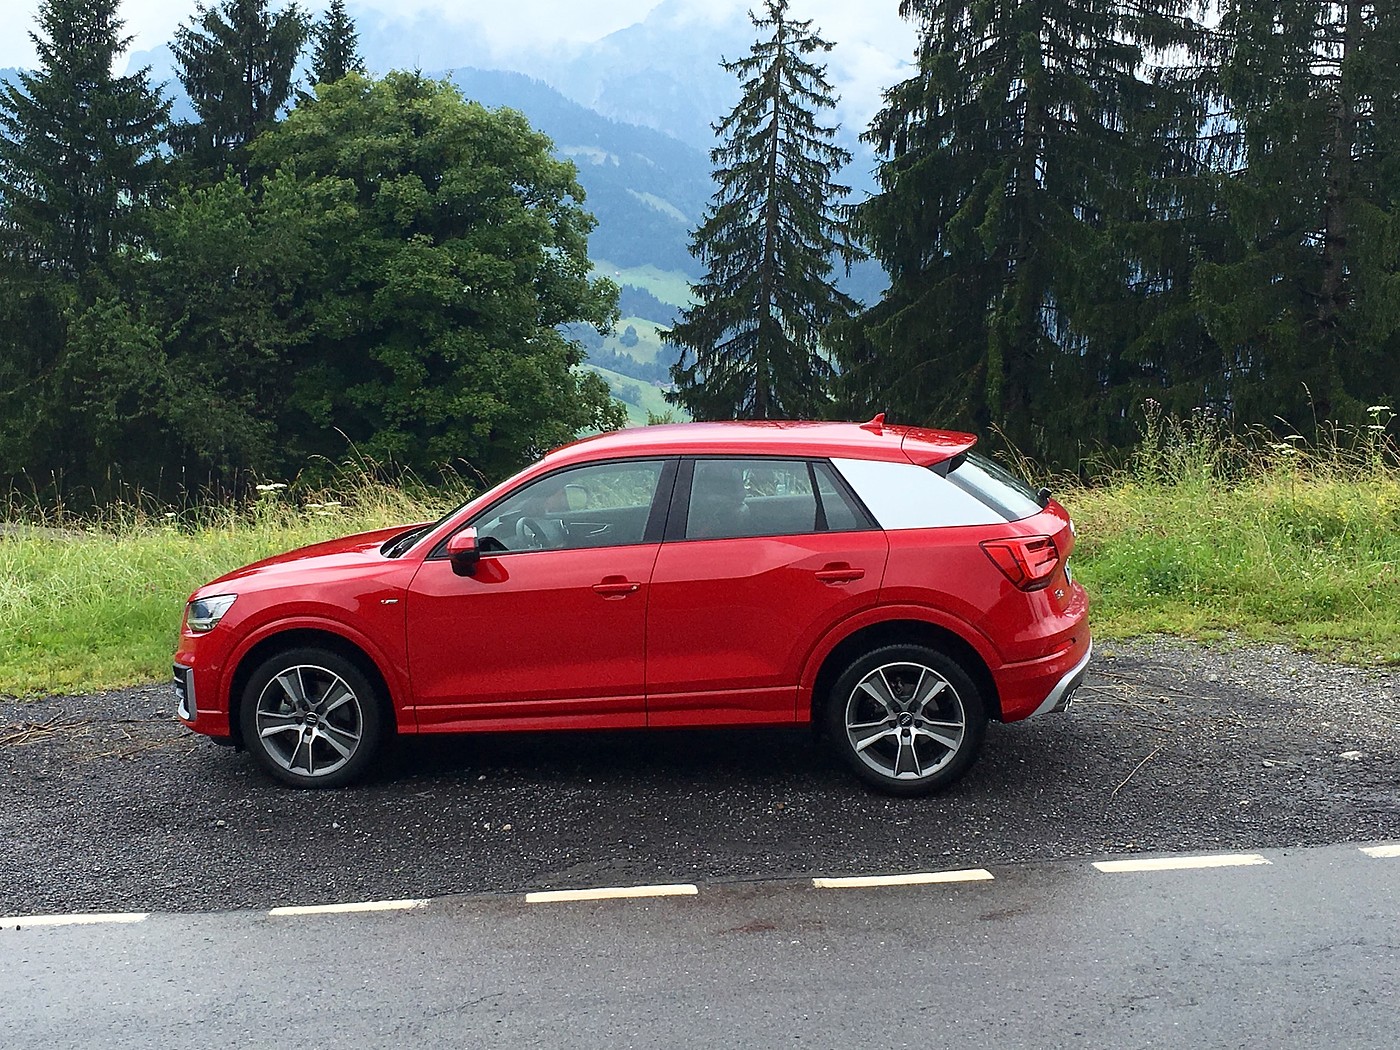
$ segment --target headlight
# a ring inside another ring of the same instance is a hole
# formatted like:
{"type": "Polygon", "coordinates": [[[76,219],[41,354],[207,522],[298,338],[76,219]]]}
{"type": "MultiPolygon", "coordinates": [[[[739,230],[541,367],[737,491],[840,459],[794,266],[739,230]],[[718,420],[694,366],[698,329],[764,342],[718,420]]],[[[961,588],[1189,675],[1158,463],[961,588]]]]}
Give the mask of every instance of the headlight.
{"type": "Polygon", "coordinates": [[[186,624],[193,633],[204,633],[214,629],[236,600],[237,595],[219,595],[191,601],[188,605],[186,615],[186,624]]]}

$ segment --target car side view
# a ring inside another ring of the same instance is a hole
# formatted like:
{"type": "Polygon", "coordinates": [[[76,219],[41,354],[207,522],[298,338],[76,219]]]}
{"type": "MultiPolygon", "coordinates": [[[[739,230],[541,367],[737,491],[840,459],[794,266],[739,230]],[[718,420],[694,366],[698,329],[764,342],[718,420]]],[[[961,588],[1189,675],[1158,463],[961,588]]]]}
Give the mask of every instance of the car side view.
{"type": "Polygon", "coordinates": [[[342,786],[364,775],[392,736],[512,730],[816,724],[851,771],[872,787],[897,795],[925,794],[956,782],[978,757],[988,719],[1010,722],[1067,707],[1091,659],[1087,597],[1068,569],[1075,529],[1061,505],[973,451],[972,435],[891,425],[878,416],[868,423],[749,422],[678,424],[612,432],[564,446],[439,520],[322,543],[238,569],[195,591],[187,606],[173,665],[179,718],[194,731],[246,749],[269,774],[295,786],[342,786]]]}

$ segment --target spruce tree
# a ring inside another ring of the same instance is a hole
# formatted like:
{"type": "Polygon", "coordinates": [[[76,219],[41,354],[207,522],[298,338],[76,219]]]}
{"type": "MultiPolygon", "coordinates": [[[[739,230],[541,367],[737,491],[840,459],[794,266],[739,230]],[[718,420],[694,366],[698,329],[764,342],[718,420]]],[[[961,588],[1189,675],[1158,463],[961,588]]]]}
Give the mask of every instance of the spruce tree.
{"type": "Polygon", "coordinates": [[[313,83],[334,83],[351,72],[365,74],[366,67],[358,51],[358,34],[353,21],[346,11],[344,0],[332,0],[324,17],[313,30],[315,42],[311,71],[313,83]]]}
{"type": "Polygon", "coordinates": [[[1176,382],[1171,344],[1155,330],[1155,318],[1186,300],[1190,249],[1177,222],[1192,193],[1200,101],[1183,75],[1152,67],[1153,56],[1169,54],[1178,64],[1196,51],[1198,28],[1185,15],[1190,0],[1026,0],[988,3],[977,0],[906,0],[900,10],[919,25],[917,71],[890,90],[866,137],[882,153],[879,194],[857,208],[857,228],[892,279],[885,300],[839,332],[836,342],[848,412],[889,409],[908,420],[1002,431],[1021,448],[1072,462],[1080,446],[1110,437],[1126,415],[1123,392],[1176,382]]]}
{"type": "MultiPolygon", "coordinates": [[[[86,481],[85,468],[91,468],[88,420],[74,393],[78,378],[92,361],[71,336],[103,297],[124,294],[130,270],[140,260],[160,176],[159,153],[169,106],[149,84],[146,69],[120,78],[112,75],[113,64],[128,44],[115,0],[42,0],[37,13],[37,31],[30,34],[38,54],[38,66],[0,89],[0,338],[0,477],[26,471],[32,482],[65,471],[86,481]]],[[[132,351],[132,366],[142,367],[132,351]]]]}
{"type": "Polygon", "coordinates": [[[260,131],[271,125],[293,96],[296,66],[310,31],[310,19],[295,3],[275,12],[269,9],[269,0],[223,0],[216,6],[197,5],[197,14],[177,29],[171,46],[179,68],[177,73],[197,114],[197,122],[183,125],[174,139],[178,148],[192,159],[195,169],[216,180],[229,164],[239,173],[246,172],[245,149],[260,131]]]}
{"type": "Polygon", "coordinates": [[[1308,429],[1315,420],[1363,420],[1365,407],[1400,395],[1400,318],[1393,307],[1400,287],[1400,94],[1400,14],[1392,5],[1294,0],[1264,5],[1228,0],[1217,32],[1219,91],[1229,106],[1219,134],[1220,214],[1226,244],[1203,268],[1201,306],[1219,340],[1232,348],[1231,396],[1234,413],[1244,421],[1284,420],[1293,428],[1308,429]]]}
{"type": "Polygon", "coordinates": [[[832,368],[822,344],[823,331],[836,319],[851,314],[855,304],[832,284],[833,258],[849,263],[858,258],[840,202],[849,189],[833,183],[833,173],[850,161],[850,154],[833,142],[836,129],[818,124],[817,112],[833,108],[836,101],[824,70],[811,59],[832,49],[809,22],[790,19],[787,0],[766,0],[763,16],[749,15],[760,36],[746,57],[722,65],[742,81],[741,101],[715,128],[722,143],[711,152],[718,188],[702,225],[694,232],[691,252],[707,266],[706,276],[691,288],[698,302],[686,310],[666,338],[681,351],[672,375],[678,387],[667,397],[699,419],[811,417],[826,412],[832,368]]]}
{"type": "Polygon", "coordinates": [[[87,293],[90,278],[115,252],[139,239],[142,209],[155,189],[160,174],[157,154],[165,129],[169,106],[148,83],[148,70],[121,77],[112,76],[113,64],[129,43],[117,14],[118,0],[42,0],[37,13],[38,31],[30,34],[39,56],[39,67],[0,89],[0,197],[8,259],[78,283],[87,293]]]}

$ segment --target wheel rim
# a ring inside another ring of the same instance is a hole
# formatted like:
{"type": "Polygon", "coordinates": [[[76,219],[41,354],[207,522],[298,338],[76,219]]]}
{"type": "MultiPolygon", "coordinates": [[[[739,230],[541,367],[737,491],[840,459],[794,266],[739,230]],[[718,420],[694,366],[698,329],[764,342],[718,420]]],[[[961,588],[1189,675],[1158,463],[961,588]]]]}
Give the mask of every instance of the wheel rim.
{"type": "Polygon", "coordinates": [[[267,683],[258,697],[255,714],[255,725],[262,748],[275,763],[288,772],[312,778],[328,776],[341,768],[357,754],[364,730],[364,714],[360,698],[344,679],[328,669],[313,665],[297,665],[283,670],[267,683]]]}
{"type": "Polygon", "coordinates": [[[904,781],[921,781],[941,771],[961,752],[967,734],[966,715],[962,700],[951,682],[931,668],[919,663],[899,662],[882,665],[866,674],[855,686],[845,705],[845,722],[848,745],[863,764],[884,777],[904,781]]]}

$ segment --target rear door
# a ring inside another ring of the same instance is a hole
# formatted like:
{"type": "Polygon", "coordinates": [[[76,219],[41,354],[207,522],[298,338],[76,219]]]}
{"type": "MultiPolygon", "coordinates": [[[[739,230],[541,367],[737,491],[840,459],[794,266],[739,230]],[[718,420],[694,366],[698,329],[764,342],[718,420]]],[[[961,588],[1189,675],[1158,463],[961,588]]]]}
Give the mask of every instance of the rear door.
{"type": "Polygon", "coordinates": [[[652,574],[647,619],[647,723],[656,726],[794,722],[797,718],[798,679],[806,657],[829,627],[876,602],[888,551],[885,535],[871,520],[827,462],[798,459],[706,457],[682,461],[666,535],[652,574]]]}

